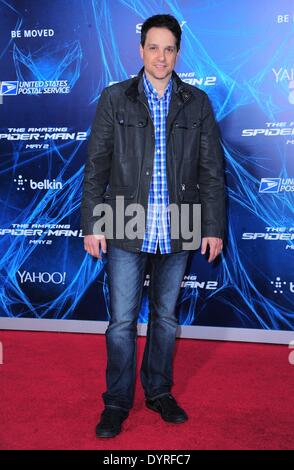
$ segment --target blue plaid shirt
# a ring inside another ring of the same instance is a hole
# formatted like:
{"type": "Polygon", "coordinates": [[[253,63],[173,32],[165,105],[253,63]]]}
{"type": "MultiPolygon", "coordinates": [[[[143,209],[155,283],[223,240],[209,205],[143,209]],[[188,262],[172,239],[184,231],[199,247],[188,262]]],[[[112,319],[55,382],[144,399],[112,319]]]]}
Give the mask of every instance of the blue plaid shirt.
{"type": "Polygon", "coordinates": [[[153,173],[149,192],[146,229],[142,245],[141,251],[152,253],[156,253],[158,246],[161,254],[171,253],[170,219],[168,211],[166,209],[169,203],[169,197],[167,185],[166,166],[166,118],[168,113],[172,89],[172,79],[170,79],[163,96],[159,99],[157,92],[147,78],[143,73],[143,78],[144,90],[147,97],[155,131],[155,148],[153,173]]]}

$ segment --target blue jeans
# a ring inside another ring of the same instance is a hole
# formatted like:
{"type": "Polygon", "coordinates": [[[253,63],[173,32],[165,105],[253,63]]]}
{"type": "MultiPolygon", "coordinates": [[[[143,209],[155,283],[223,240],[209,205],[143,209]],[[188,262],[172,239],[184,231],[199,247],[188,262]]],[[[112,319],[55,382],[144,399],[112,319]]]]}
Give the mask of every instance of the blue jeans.
{"type": "Polygon", "coordinates": [[[146,342],[140,375],[146,398],[152,399],[169,393],[173,382],[172,375],[172,364],[176,333],[178,323],[175,313],[176,304],[185,270],[189,252],[185,251],[169,254],[150,254],[142,252],[134,253],[108,245],[106,270],[108,278],[111,319],[106,334],[107,356],[107,366],[106,375],[107,391],[103,393],[103,397],[105,405],[129,410],[133,404],[136,367],[137,320],[140,310],[147,260],[150,259],[151,267],[149,293],[149,318],[146,342]]]}

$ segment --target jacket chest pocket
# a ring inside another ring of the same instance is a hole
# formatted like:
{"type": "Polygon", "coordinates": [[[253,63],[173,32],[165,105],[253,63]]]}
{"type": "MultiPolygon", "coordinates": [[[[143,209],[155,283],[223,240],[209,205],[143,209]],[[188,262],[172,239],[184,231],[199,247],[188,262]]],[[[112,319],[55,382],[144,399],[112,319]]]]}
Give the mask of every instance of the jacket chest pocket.
{"type": "Polygon", "coordinates": [[[200,203],[200,199],[199,188],[198,184],[190,184],[182,183],[180,189],[181,189],[180,194],[180,198],[182,202],[187,202],[200,203]]]}
{"type": "MultiPolygon", "coordinates": [[[[185,118],[185,116],[177,118],[173,124],[172,137],[174,144],[175,151],[175,155],[182,160],[187,161],[196,161],[200,144],[201,127],[202,121],[198,119],[185,118]]],[[[190,170],[192,171],[192,167],[190,170]]]]}
{"type": "Polygon", "coordinates": [[[103,196],[105,200],[114,199],[118,197],[123,197],[127,199],[133,199],[135,195],[135,191],[131,188],[126,186],[108,186],[103,196]]]}
{"type": "Polygon", "coordinates": [[[175,133],[182,131],[195,131],[193,132],[199,131],[199,130],[201,126],[201,120],[199,119],[179,119],[174,122],[173,129],[175,133]]]}
{"type": "Polygon", "coordinates": [[[144,128],[147,126],[148,122],[148,116],[139,116],[135,114],[134,115],[125,113],[126,112],[116,112],[116,121],[118,125],[121,129],[128,128],[139,129],[144,128]]]}
{"type": "Polygon", "coordinates": [[[146,138],[146,134],[149,130],[148,121],[148,116],[142,113],[121,111],[118,110],[115,115],[115,127],[114,150],[114,160],[117,161],[119,166],[123,164],[124,166],[123,173],[129,173],[132,169],[132,168],[137,166],[141,156],[144,154],[144,149],[146,138]]]}

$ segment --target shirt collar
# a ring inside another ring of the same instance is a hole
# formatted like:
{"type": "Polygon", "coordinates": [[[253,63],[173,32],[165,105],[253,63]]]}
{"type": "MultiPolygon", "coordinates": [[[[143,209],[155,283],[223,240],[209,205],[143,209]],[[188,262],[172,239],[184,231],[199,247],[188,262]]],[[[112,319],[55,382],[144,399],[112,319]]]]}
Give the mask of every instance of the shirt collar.
{"type": "MultiPolygon", "coordinates": [[[[148,79],[144,71],[143,75],[143,79],[144,89],[147,96],[152,95],[154,95],[158,100],[158,94],[156,90],[148,79]]],[[[172,77],[171,77],[166,88],[162,97],[162,98],[171,93],[172,85],[172,77]]]]}

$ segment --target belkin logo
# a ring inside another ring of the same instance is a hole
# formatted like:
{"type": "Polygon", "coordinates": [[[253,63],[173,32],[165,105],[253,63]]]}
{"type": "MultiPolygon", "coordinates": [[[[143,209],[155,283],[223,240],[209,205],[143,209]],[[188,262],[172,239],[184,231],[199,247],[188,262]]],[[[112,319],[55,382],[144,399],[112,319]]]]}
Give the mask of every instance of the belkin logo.
{"type": "Polygon", "coordinates": [[[51,190],[62,189],[63,186],[61,182],[58,182],[54,179],[51,181],[47,179],[45,179],[42,181],[36,182],[31,179],[30,182],[30,188],[33,189],[47,189],[51,190]]]}
{"type": "Polygon", "coordinates": [[[45,179],[41,181],[35,181],[32,179],[29,180],[25,178],[24,179],[22,175],[19,175],[18,178],[13,179],[15,184],[16,182],[17,187],[17,191],[21,191],[20,190],[24,191],[28,187],[33,190],[39,189],[42,190],[59,190],[63,188],[63,185],[60,181],[45,179]]]}

